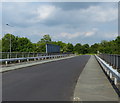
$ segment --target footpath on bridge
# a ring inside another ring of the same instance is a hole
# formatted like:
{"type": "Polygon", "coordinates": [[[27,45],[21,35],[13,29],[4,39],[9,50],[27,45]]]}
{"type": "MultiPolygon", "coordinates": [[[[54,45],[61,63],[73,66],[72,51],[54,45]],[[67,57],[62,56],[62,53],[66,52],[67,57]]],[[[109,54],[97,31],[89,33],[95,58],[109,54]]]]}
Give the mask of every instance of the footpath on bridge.
{"type": "Polygon", "coordinates": [[[79,78],[75,89],[74,96],[74,101],[118,101],[118,96],[117,94],[110,83],[103,71],[99,64],[94,56],[91,56],[91,57],[86,65],[79,78]]]}

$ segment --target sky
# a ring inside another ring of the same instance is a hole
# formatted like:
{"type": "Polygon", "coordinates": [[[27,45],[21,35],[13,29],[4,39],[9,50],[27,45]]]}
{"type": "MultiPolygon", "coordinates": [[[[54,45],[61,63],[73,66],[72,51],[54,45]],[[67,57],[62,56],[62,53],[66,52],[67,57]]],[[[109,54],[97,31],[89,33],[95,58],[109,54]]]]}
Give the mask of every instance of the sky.
{"type": "Polygon", "coordinates": [[[118,3],[116,2],[2,2],[2,34],[8,33],[12,33],[14,35],[21,37],[26,37],[30,39],[31,41],[35,43],[39,41],[43,36],[43,35],[48,34],[51,36],[53,41],[62,41],[66,43],[71,43],[75,44],[78,43],[85,44],[87,43],[91,45],[95,43],[99,43],[103,40],[112,40],[116,38],[118,34],[118,3]],[[5,24],[8,24],[12,26],[8,26],[5,24]]]}

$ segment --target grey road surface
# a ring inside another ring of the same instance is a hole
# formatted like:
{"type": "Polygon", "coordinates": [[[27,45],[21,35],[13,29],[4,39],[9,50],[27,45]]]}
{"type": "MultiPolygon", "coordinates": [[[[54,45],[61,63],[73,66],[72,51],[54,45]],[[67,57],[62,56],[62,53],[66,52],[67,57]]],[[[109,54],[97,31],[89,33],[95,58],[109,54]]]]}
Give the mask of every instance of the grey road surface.
{"type": "Polygon", "coordinates": [[[2,90],[3,96],[3,101],[72,101],[74,92],[74,89],[78,78],[83,69],[90,57],[91,56],[85,55],[83,56],[78,56],[73,58],[57,61],[44,64],[37,65],[20,69],[7,72],[3,73],[2,77],[3,83],[3,92],[2,90]]]}

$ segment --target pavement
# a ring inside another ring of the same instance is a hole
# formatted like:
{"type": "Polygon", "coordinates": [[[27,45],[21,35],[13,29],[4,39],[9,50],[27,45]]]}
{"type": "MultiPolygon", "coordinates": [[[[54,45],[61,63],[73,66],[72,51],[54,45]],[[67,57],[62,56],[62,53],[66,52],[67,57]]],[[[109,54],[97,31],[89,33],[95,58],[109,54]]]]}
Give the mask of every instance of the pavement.
{"type": "Polygon", "coordinates": [[[83,70],[90,57],[89,55],[86,55],[82,56],[78,56],[71,58],[66,59],[52,62],[50,62],[43,64],[32,65],[27,67],[23,67],[22,69],[18,69],[2,73],[2,97],[3,101],[72,101],[73,99],[74,90],[79,76],[83,70]]]}
{"type": "Polygon", "coordinates": [[[73,100],[76,101],[81,101],[81,102],[82,103],[82,101],[114,101],[118,101],[118,96],[117,94],[110,83],[106,76],[102,70],[102,69],[98,63],[95,57],[93,56],[91,56],[91,57],[87,63],[80,76],[77,82],[77,84],[75,88],[74,95],[74,96],[73,100]]]}

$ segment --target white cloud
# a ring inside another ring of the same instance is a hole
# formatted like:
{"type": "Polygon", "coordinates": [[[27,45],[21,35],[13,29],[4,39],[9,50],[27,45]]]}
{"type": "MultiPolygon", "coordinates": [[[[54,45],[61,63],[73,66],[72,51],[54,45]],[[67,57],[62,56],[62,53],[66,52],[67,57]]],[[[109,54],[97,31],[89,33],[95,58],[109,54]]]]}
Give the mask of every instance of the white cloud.
{"type": "Polygon", "coordinates": [[[85,9],[83,9],[79,11],[80,13],[84,18],[85,19],[87,20],[88,17],[88,21],[89,20],[97,22],[107,22],[112,21],[117,19],[118,15],[117,16],[118,12],[118,9],[116,8],[111,7],[107,8],[109,7],[105,8],[107,7],[97,6],[90,6],[89,8],[85,9]]]}
{"type": "Polygon", "coordinates": [[[84,34],[85,37],[89,37],[95,35],[97,33],[98,29],[97,28],[93,28],[92,31],[86,32],[84,34]]]}
{"type": "Polygon", "coordinates": [[[95,34],[96,33],[92,31],[90,32],[86,32],[85,35],[87,37],[91,36],[95,34]]]}
{"type": "Polygon", "coordinates": [[[88,8],[83,8],[75,9],[65,10],[59,7],[52,5],[44,5],[46,4],[40,5],[36,5],[38,6],[33,5],[33,6],[28,3],[13,3],[12,5],[8,4],[5,5],[3,11],[5,15],[6,13],[6,17],[9,16],[9,19],[13,22],[21,23],[23,21],[25,22],[22,24],[29,24],[28,26],[33,23],[33,24],[38,23],[43,23],[43,21],[45,25],[52,25],[56,24],[57,25],[64,24],[77,25],[86,24],[86,25],[90,23],[92,24],[95,23],[101,23],[110,22],[116,20],[117,20],[118,15],[118,9],[113,7],[98,5],[89,6],[88,8]],[[11,17],[9,15],[15,15],[11,17]]]}
{"type": "Polygon", "coordinates": [[[96,23],[102,23],[111,22],[117,20],[118,16],[118,9],[113,7],[108,7],[110,6],[106,7],[101,5],[98,6],[94,5],[95,6],[91,6],[87,8],[72,9],[68,10],[64,10],[64,9],[53,6],[45,6],[38,8],[38,11],[37,12],[39,20],[41,19],[45,19],[46,21],[46,25],[50,23],[51,23],[52,26],[55,22],[57,25],[64,24],[76,24],[74,25],[78,24],[79,25],[84,22],[84,24],[91,23],[91,24],[96,23]],[[53,23],[50,22],[52,21],[53,23]]]}
{"type": "Polygon", "coordinates": [[[60,34],[59,37],[64,38],[73,39],[78,37],[82,34],[80,32],[72,33],[74,34],[70,33],[66,33],[64,32],[60,34]]]}
{"type": "Polygon", "coordinates": [[[56,10],[55,6],[46,5],[42,5],[44,6],[40,6],[39,9],[38,7],[36,12],[38,16],[38,19],[42,20],[40,19],[45,19],[50,18],[48,17],[52,15],[51,14],[56,10]]]}
{"type": "Polygon", "coordinates": [[[58,35],[55,35],[52,37],[57,38],[65,38],[70,40],[71,39],[75,39],[81,37],[90,37],[94,35],[95,35],[98,30],[99,29],[94,28],[90,31],[86,32],[79,32],[73,33],[63,32],[58,35]]]}
{"type": "Polygon", "coordinates": [[[117,31],[116,27],[117,23],[117,7],[109,6],[109,3],[108,3],[97,5],[93,3],[86,7],[82,7],[78,8],[74,7],[76,5],[73,5],[73,7],[65,9],[61,4],[58,4],[58,6],[53,3],[27,3],[21,3],[17,2],[19,3],[2,3],[4,4],[3,13],[4,14],[3,18],[3,22],[4,24],[9,23],[15,26],[12,30],[12,28],[8,28],[4,25],[5,32],[9,32],[15,34],[21,35],[25,35],[31,38],[34,42],[39,41],[35,39],[37,39],[41,38],[43,34],[50,34],[53,38],[54,39],[59,40],[63,40],[67,42],[77,41],[78,39],[86,41],[85,40],[89,42],[91,40],[92,43],[93,39],[97,41],[98,40],[102,38],[103,39],[104,37],[110,39],[114,36],[109,34],[112,33],[110,32],[117,31]],[[98,29],[91,29],[95,27],[100,29],[99,30],[99,34],[97,30],[98,29]],[[108,33],[104,35],[103,31],[104,32],[108,33]],[[101,38],[98,38],[98,34],[99,36],[101,38]]]}
{"type": "Polygon", "coordinates": [[[116,38],[118,35],[117,33],[105,33],[104,36],[105,38],[112,39],[116,38]]]}

